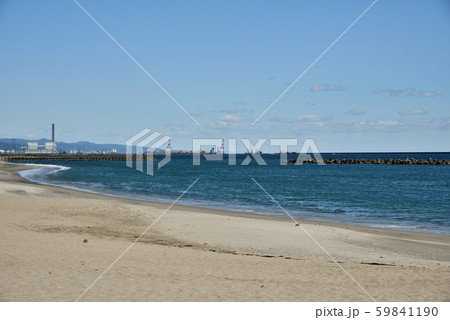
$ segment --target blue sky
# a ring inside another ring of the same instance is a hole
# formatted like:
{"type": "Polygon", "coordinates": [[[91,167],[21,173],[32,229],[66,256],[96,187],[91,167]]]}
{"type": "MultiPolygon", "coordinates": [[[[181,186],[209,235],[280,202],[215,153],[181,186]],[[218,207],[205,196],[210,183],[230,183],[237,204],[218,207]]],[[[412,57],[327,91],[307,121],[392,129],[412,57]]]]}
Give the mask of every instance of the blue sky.
{"type": "MultiPolygon", "coordinates": [[[[200,125],[195,124],[72,0],[39,1],[3,0],[0,4],[0,137],[38,138],[50,137],[50,123],[57,125],[57,140],[69,142],[84,140],[100,143],[124,143],[132,135],[146,127],[173,136],[173,149],[191,149],[191,138],[249,138],[256,142],[257,138],[314,138],[321,152],[380,151],[450,151],[450,36],[450,6],[446,0],[380,0],[308,71],[254,126],[250,124],[374,1],[357,0],[289,1],[78,1],[129,53],[187,109],[200,125]]],[[[267,144],[263,151],[274,151],[267,144]]]]}

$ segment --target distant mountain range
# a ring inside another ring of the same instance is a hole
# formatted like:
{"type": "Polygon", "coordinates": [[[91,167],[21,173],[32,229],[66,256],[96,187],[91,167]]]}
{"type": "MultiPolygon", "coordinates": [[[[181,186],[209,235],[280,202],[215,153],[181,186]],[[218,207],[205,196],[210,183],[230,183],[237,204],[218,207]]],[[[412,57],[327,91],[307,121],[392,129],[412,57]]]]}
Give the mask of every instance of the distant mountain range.
{"type": "MultiPolygon", "coordinates": [[[[126,146],[119,144],[98,144],[86,141],[81,141],[79,142],[70,143],[62,142],[56,142],[57,150],[60,152],[70,152],[70,150],[76,150],[82,152],[96,152],[109,151],[112,149],[116,149],[120,153],[124,153],[126,150],[126,146]]],[[[43,145],[47,142],[51,142],[51,140],[47,139],[32,140],[20,139],[15,139],[15,147],[18,153],[23,150],[20,148],[26,147],[28,142],[38,142],[39,145],[43,145]]],[[[12,149],[12,138],[0,138],[0,150],[8,151],[12,149]]]]}

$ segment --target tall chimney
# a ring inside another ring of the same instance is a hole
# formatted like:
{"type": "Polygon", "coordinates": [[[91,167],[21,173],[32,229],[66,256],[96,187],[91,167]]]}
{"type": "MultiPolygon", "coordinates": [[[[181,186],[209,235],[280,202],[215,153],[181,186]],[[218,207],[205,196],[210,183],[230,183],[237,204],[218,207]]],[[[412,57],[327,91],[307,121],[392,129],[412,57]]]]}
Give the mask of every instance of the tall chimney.
{"type": "Polygon", "coordinates": [[[52,124],[52,143],[55,143],[55,126],[56,125],[52,124]]]}

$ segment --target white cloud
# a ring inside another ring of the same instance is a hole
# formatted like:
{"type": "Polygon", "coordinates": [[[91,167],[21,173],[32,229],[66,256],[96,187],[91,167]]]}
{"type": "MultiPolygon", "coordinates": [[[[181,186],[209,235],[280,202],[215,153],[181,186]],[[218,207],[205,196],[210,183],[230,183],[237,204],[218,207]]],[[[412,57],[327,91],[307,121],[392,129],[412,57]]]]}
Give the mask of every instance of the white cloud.
{"type": "Polygon", "coordinates": [[[399,111],[399,115],[404,116],[421,115],[429,114],[427,113],[429,112],[422,110],[401,110],[403,111],[399,111]]]}
{"type": "Polygon", "coordinates": [[[313,88],[312,86],[311,91],[316,92],[323,91],[327,91],[325,87],[322,85],[313,85],[313,88]]]}
{"type": "Polygon", "coordinates": [[[408,97],[416,95],[416,90],[413,88],[407,88],[405,89],[397,90],[391,89],[387,89],[387,90],[391,96],[402,97],[408,97]]]}
{"type": "Polygon", "coordinates": [[[308,114],[307,115],[303,115],[296,117],[296,120],[301,121],[316,121],[320,120],[320,118],[314,115],[308,114]]]}
{"type": "Polygon", "coordinates": [[[397,121],[378,121],[378,124],[381,125],[386,125],[390,126],[394,125],[398,125],[400,123],[397,121]]]}
{"type": "Polygon", "coordinates": [[[308,121],[298,122],[291,128],[295,131],[302,132],[309,132],[307,131],[315,132],[325,130],[332,132],[392,132],[407,131],[429,129],[450,130],[450,117],[444,118],[434,118],[420,119],[413,121],[407,121],[402,119],[390,120],[371,118],[361,121],[347,120],[349,121],[308,121]]]}
{"type": "Polygon", "coordinates": [[[221,117],[215,121],[210,123],[209,122],[209,127],[214,128],[229,128],[234,129],[238,127],[237,123],[240,122],[245,121],[246,119],[235,116],[237,115],[232,114],[228,114],[221,117]]]}
{"type": "Polygon", "coordinates": [[[238,109],[236,108],[233,108],[229,109],[222,109],[218,111],[221,113],[229,113],[227,114],[237,113],[238,111],[238,109]]]}
{"type": "Polygon", "coordinates": [[[209,127],[214,128],[223,128],[234,129],[238,127],[236,123],[227,121],[218,120],[213,122],[212,122],[208,124],[209,127]]]}
{"type": "Polygon", "coordinates": [[[242,113],[251,112],[255,111],[253,109],[243,108],[230,108],[228,109],[221,109],[217,111],[218,110],[212,111],[214,112],[225,113],[229,114],[242,113]]]}
{"type": "Polygon", "coordinates": [[[445,130],[450,130],[450,117],[446,117],[442,118],[431,118],[418,120],[415,124],[414,128],[423,127],[436,129],[445,130]]]}
{"type": "Polygon", "coordinates": [[[434,97],[438,95],[438,93],[434,91],[421,91],[419,94],[424,97],[434,97]]]}
{"type": "Polygon", "coordinates": [[[311,89],[312,92],[316,92],[333,91],[342,91],[346,90],[346,87],[341,85],[325,84],[321,85],[313,85],[311,89]]]}
{"type": "Polygon", "coordinates": [[[332,117],[331,116],[327,116],[321,117],[311,114],[308,114],[304,115],[300,115],[294,119],[300,122],[306,122],[323,121],[328,121],[332,119],[332,117]]]}
{"type": "Polygon", "coordinates": [[[366,111],[362,109],[355,109],[351,110],[347,112],[346,113],[346,114],[355,115],[362,115],[366,113],[366,111]]]}
{"type": "Polygon", "coordinates": [[[372,92],[376,94],[387,93],[392,96],[399,97],[410,97],[419,95],[425,97],[434,97],[440,94],[434,91],[422,91],[418,92],[415,88],[397,89],[392,89],[388,88],[386,89],[377,89],[372,92]]]}
{"type": "Polygon", "coordinates": [[[364,121],[355,121],[351,120],[349,121],[330,123],[330,129],[341,132],[353,132],[386,131],[395,131],[399,130],[404,129],[404,123],[396,120],[389,121],[374,119],[368,119],[364,121]]]}
{"type": "Polygon", "coordinates": [[[228,114],[226,115],[225,115],[220,118],[219,117],[219,121],[227,121],[234,122],[243,121],[243,119],[236,116],[232,114],[228,114]]]}

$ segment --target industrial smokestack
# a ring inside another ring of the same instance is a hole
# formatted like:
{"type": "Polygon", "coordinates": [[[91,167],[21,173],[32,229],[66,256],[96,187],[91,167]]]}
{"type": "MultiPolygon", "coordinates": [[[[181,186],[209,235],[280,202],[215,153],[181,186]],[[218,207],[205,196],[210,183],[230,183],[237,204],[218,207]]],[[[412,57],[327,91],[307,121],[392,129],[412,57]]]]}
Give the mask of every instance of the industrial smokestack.
{"type": "Polygon", "coordinates": [[[52,143],[55,143],[55,126],[56,125],[52,124],[52,143]]]}

